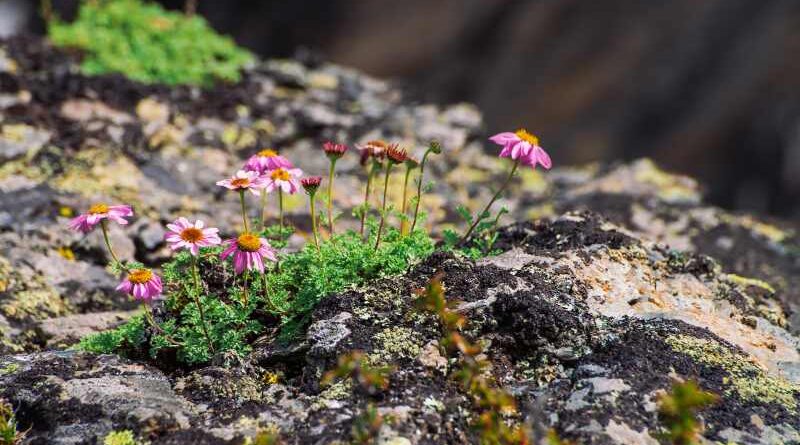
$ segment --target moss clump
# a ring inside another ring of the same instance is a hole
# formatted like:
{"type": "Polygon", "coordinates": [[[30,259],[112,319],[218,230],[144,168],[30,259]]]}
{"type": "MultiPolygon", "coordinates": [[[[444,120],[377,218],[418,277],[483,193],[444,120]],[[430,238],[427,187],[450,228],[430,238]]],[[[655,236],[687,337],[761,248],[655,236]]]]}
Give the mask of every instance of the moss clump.
{"type": "Polygon", "coordinates": [[[139,445],[132,432],[128,430],[122,431],[115,431],[110,433],[104,438],[103,445],[139,445]]]}
{"type": "Polygon", "coordinates": [[[724,369],[729,375],[726,382],[729,386],[725,394],[736,395],[745,400],[763,403],[776,403],[781,405],[791,412],[796,412],[800,386],[784,379],[770,376],[751,359],[735,352],[715,341],[684,335],[674,335],[666,338],[666,342],[676,351],[687,355],[700,363],[724,369]]]}
{"type": "Polygon", "coordinates": [[[121,73],[132,79],[146,83],[209,85],[218,80],[236,82],[240,81],[240,70],[254,59],[250,53],[236,46],[232,40],[216,33],[202,17],[185,15],[167,11],[157,4],[138,0],[105,0],[82,3],[75,22],[65,23],[56,19],[49,24],[48,34],[53,43],[58,46],[79,48],[87,52],[80,69],[89,76],[109,73],[121,73]]]}
{"type": "Polygon", "coordinates": [[[76,349],[99,354],[118,353],[125,355],[127,351],[135,351],[140,349],[145,341],[145,321],[143,315],[137,315],[128,320],[128,322],[115,329],[90,335],[82,339],[74,348],[76,349]]]}
{"type": "Polygon", "coordinates": [[[0,445],[17,445],[21,443],[25,436],[25,433],[18,431],[18,427],[14,412],[11,406],[0,398],[0,445]]]}

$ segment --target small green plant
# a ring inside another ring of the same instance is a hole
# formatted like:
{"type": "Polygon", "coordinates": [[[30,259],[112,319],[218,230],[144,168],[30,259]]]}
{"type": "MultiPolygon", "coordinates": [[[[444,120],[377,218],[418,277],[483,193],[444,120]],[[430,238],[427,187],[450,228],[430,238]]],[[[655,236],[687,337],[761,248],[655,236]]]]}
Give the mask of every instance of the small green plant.
{"type": "Polygon", "coordinates": [[[23,432],[18,431],[18,425],[15,416],[15,414],[10,404],[1,399],[0,398],[0,445],[17,445],[21,443],[26,434],[23,432]]]}
{"type": "Polygon", "coordinates": [[[279,431],[272,429],[260,429],[256,434],[255,438],[249,438],[245,441],[245,445],[281,445],[285,443],[281,438],[279,431]]]}
{"type": "Polygon", "coordinates": [[[52,42],[58,46],[78,48],[86,52],[81,68],[88,75],[111,73],[121,73],[130,78],[144,83],[187,84],[207,86],[218,80],[236,82],[240,81],[240,70],[254,59],[250,53],[236,46],[233,41],[216,33],[202,17],[167,11],[157,4],[139,0],[100,0],[82,2],[77,19],[69,24],[55,18],[48,20],[48,34],[52,42]]]}
{"type": "Polygon", "coordinates": [[[140,445],[135,439],[133,432],[129,430],[124,430],[122,431],[115,431],[110,433],[105,437],[103,441],[103,445],[140,445]]]}
{"type": "MultiPolygon", "coordinates": [[[[451,229],[446,229],[443,233],[443,237],[446,248],[458,250],[470,258],[475,259],[499,253],[494,248],[494,244],[498,237],[497,229],[501,216],[509,212],[507,208],[501,207],[493,219],[487,209],[484,214],[477,216],[480,220],[473,231],[473,236],[464,243],[458,233],[451,229]]],[[[473,223],[473,217],[467,208],[463,206],[458,206],[456,210],[462,218],[468,225],[473,223]]]]}
{"type": "MultiPolygon", "coordinates": [[[[353,351],[339,357],[336,368],[325,373],[321,381],[324,386],[330,385],[334,380],[351,379],[357,383],[359,388],[367,394],[373,396],[389,387],[388,375],[393,371],[392,367],[386,366],[376,367],[369,364],[365,355],[360,351],[353,351]]],[[[360,415],[356,417],[351,429],[352,443],[362,445],[375,444],[384,419],[373,401],[369,401],[360,415]]]]}
{"type": "Polygon", "coordinates": [[[715,403],[719,399],[715,394],[703,391],[692,381],[676,382],[669,393],[662,394],[658,400],[659,410],[659,417],[668,432],[662,436],[673,445],[696,445],[702,429],[701,425],[696,419],[697,411],[715,403]]]}
{"type": "Polygon", "coordinates": [[[419,307],[434,314],[439,318],[444,332],[440,344],[447,354],[460,354],[460,367],[454,372],[453,376],[473,399],[473,403],[479,411],[479,415],[473,422],[473,427],[477,430],[481,445],[526,445],[531,443],[527,429],[521,426],[509,426],[503,416],[517,413],[516,402],[511,394],[496,387],[494,380],[487,372],[490,364],[487,360],[480,357],[482,349],[479,345],[471,343],[458,332],[466,325],[466,319],[451,308],[455,302],[448,302],[445,298],[441,275],[437,275],[428,284],[425,289],[419,291],[420,296],[417,302],[419,307]]]}

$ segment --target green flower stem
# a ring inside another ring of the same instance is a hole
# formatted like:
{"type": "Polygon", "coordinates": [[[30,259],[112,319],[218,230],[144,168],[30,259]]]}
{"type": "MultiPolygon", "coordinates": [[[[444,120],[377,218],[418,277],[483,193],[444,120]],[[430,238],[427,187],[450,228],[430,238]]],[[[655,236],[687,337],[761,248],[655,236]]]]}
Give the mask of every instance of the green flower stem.
{"type": "Polygon", "coordinates": [[[245,201],[244,190],[240,190],[239,195],[240,195],[240,199],[242,215],[244,230],[245,233],[249,233],[249,228],[247,219],[247,214],[245,201]]]}
{"type": "Polygon", "coordinates": [[[156,323],[152,314],[150,308],[145,301],[142,301],[142,306],[144,311],[145,317],[148,323],[155,331],[164,336],[167,341],[173,346],[180,347],[184,346],[184,343],[177,341],[170,336],[166,335],[165,331],[156,323]]]}
{"type": "MultiPolygon", "coordinates": [[[[405,174],[404,178],[402,198],[401,207],[401,215],[405,216],[407,208],[407,198],[408,184],[412,168],[412,167],[407,165],[405,174]]],[[[406,235],[408,228],[408,223],[406,218],[401,218],[401,235],[406,235]]]]}
{"type": "Polygon", "coordinates": [[[279,208],[279,213],[280,235],[282,239],[283,237],[284,219],[284,201],[282,189],[278,188],[279,208]]]}
{"type": "Polygon", "coordinates": [[[112,246],[110,242],[108,231],[107,221],[104,218],[101,222],[101,228],[106,246],[114,262],[124,269],[125,271],[129,270],[127,266],[120,261],[113,250],[112,246]]]}
{"type": "Polygon", "coordinates": [[[381,214],[381,218],[375,244],[374,250],[377,251],[379,247],[381,239],[383,227],[385,222],[387,198],[388,182],[389,182],[390,174],[393,163],[387,160],[385,176],[383,198],[381,214]]]}
{"type": "MultiPolygon", "coordinates": [[[[328,186],[327,207],[328,222],[329,230],[329,235],[331,239],[334,234],[333,206],[334,171],[337,160],[338,159],[332,158],[330,163],[329,176],[328,186]]],[[[313,206],[313,199],[312,204],[313,206]]]]}
{"type": "Polygon", "coordinates": [[[212,340],[208,332],[205,312],[200,300],[201,289],[198,266],[198,261],[196,256],[192,255],[192,272],[195,286],[194,299],[198,309],[201,321],[203,332],[207,340],[209,348],[213,354],[215,351],[212,340]]]}
{"type": "Polygon", "coordinates": [[[418,219],[419,210],[421,202],[422,189],[422,185],[424,176],[424,169],[427,158],[432,151],[434,147],[429,147],[425,152],[423,156],[422,160],[420,164],[420,169],[418,181],[415,209],[412,224],[409,233],[413,233],[417,223],[418,219]]]}
{"type": "Polygon", "coordinates": [[[478,214],[476,216],[474,221],[462,238],[459,244],[463,245],[472,233],[481,220],[484,220],[483,215],[486,214],[494,203],[509,184],[513,177],[520,163],[518,158],[513,165],[506,179],[484,209],[478,214]]]}
{"type": "MultiPolygon", "coordinates": [[[[315,207],[315,193],[309,194],[310,208],[312,228],[313,238],[314,236],[314,242],[319,255],[320,252],[320,248],[318,236],[317,217],[315,207]]],[[[332,231],[330,235],[333,235],[332,231]]]]}
{"type": "Polygon", "coordinates": [[[261,229],[262,233],[266,228],[267,214],[267,194],[262,190],[260,199],[261,203],[261,229]]]}
{"type": "Polygon", "coordinates": [[[247,270],[246,270],[242,272],[242,277],[244,281],[243,290],[243,298],[242,303],[245,308],[247,307],[249,303],[248,292],[248,285],[247,270]]]}
{"type": "Polygon", "coordinates": [[[370,199],[373,181],[380,169],[381,164],[379,162],[372,160],[372,165],[368,174],[365,195],[364,206],[364,210],[361,216],[361,224],[360,233],[363,237],[365,228],[366,218],[370,208],[370,199]]]}

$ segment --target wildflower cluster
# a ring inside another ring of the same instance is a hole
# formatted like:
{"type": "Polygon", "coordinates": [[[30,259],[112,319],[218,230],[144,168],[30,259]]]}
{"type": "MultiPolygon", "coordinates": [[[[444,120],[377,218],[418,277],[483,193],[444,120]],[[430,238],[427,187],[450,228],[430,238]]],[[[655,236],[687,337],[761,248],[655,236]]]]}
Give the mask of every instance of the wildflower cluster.
{"type": "Polygon", "coordinates": [[[503,417],[517,413],[516,403],[512,395],[496,387],[495,383],[488,371],[490,364],[486,359],[481,357],[482,349],[479,345],[470,342],[459,333],[464,327],[467,319],[452,309],[454,302],[448,302],[445,298],[441,275],[436,275],[425,288],[419,291],[420,296],[417,302],[421,308],[437,315],[443,327],[444,335],[440,343],[448,354],[460,353],[460,368],[452,375],[472,397],[475,407],[480,410],[480,414],[473,424],[479,435],[481,444],[514,445],[526,445],[531,443],[527,430],[520,426],[509,426],[503,417]]]}
{"type": "MultiPolygon", "coordinates": [[[[264,313],[280,319],[284,333],[296,331],[307,321],[306,315],[323,296],[378,276],[402,272],[411,263],[433,252],[433,243],[428,234],[418,228],[424,169],[430,155],[443,152],[440,143],[431,142],[419,162],[398,144],[375,140],[358,148],[367,179],[363,204],[353,213],[360,218],[360,229],[336,233],[334,182],[336,164],[350,149],[342,143],[325,142],[320,150],[329,160],[325,205],[328,227],[321,227],[316,205],[319,188],[323,186],[323,176],[307,176],[288,159],[273,149],[264,149],[251,156],[237,172],[215,184],[236,193],[241,213],[241,229],[222,240],[219,229],[182,216],[167,225],[166,243],[176,254],[175,259],[164,266],[165,282],[154,270],[137,263],[120,261],[108,239],[109,222],[125,226],[134,214],[132,206],[98,203],[70,222],[71,229],[87,234],[99,226],[112,261],[112,269],[125,275],[117,289],[142,302],[145,318],[137,318],[114,332],[86,339],[80,347],[98,352],[111,352],[150,344],[152,357],[165,347],[178,349],[179,360],[195,363],[208,361],[218,352],[242,354],[248,350],[247,340],[260,332],[264,313]],[[284,219],[284,199],[302,189],[308,195],[313,241],[295,253],[280,252],[292,231],[284,219]],[[395,207],[388,202],[389,179],[396,166],[404,167],[402,201],[395,207]],[[164,292],[168,296],[165,306],[172,316],[161,322],[156,321],[148,303],[163,298],[164,292]],[[383,173],[380,205],[373,210],[370,199],[374,180],[383,173]],[[277,226],[270,226],[268,195],[277,196],[277,226]],[[205,277],[214,276],[223,281],[224,289],[212,289],[205,277]],[[409,183],[416,171],[416,196],[410,199],[409,183]],[[258,217],[251,216],[251,196],[257,198],[258,217]],[[147,322],[152,334],[149,338],[136,328],[144,326],[147,322]],[[226,278],[227,264],[232,265],[233,283],[226,278]],[[396,227],[391,222],[396,207],[400,209],[396,227]]],[[[550,163],[543,150],[528,140],[533,137],[525,132],[517,143],[506,139],[503,153],[515,160],[507,185],[520,163],[549,167],[550,163]]],[[[489,203],[486,212],[503,189],[489,203]]],[[[465,241],[474,226],[464,236],[465,241]]]]}

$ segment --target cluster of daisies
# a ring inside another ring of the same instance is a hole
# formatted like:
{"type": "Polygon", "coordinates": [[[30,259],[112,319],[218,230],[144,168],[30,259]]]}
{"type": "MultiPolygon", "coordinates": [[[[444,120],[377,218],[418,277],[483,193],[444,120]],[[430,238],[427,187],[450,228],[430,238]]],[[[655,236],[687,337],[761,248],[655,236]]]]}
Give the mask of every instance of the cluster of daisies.
{"type": "MultiPolygon", "coordinates": [[[[186,248],[192,256],[192,271],[195,282],[195,298],[202,319],[204,315],[199,300],[200,289],[197,259],[201,248],[225,244],[219,258],[224,261],[232,258],[234,272],[238,275],[248,271],[266,272],[265,262],[278,262],[278,253],[263,235],[265,229],[267,194],[274,193],[278,195],[279,221],[282,230],[284,225],[283,204],[285,194],[295,194],[302,188],[309,197],[310,210],[314,243],[319,251],[320,236],[315,205],[315,197],[323,179],[320,175],[303,177],[303,171],[273,150],[261,150],[247,160],[242,169],[229,178],[217,182],[217,185],[238,193],[241,206],[243,231],[237,236],[221,241],[218,228],[208,227],[200,219],[193,222],[182,216],[166,226],[168,230],[165,240],[173,251],[186,248]],[[260,229],[252,228],[247,209],[246,191],[259,198],[261,208],[260,229]]],[[[393,167],[405,166],[402,199],[398,210],[407,217],[401,218],[400,233],[406,235],[414,231],[418,221],[425,163],[429,155],[441,153],[440,144],[431,142],[420,161],[398,145],[376,140],[359,147],[361,165],[365,168],[367,176],[363,208],[359,211],[361,219],[360,235],[364,236],[365,222],[374,185],[383,173],[383,185],[381,206],[379,210],[380,221],[375,236],[375,251],[379,248],[386,221],[388,184],[393,167]],[[418,170],[415,200],[409,200],[409,180],[414,170],[418,170]],[[415,208],[410,212],[409,204],[415,208]]],[[[108,222],[127,225],[134,212],[130,205],[95,204],[85,213],[70,221],[70,228],[85,234],[100,226],[107,249],[115,263],[126,272],[126,278],[116,288],[145,303],[159,297],[163,290],[161,278],[149,268],[130,268],[116,256],[108,237],[108,222]]],[[[499,156],[512,159],[513,164],[506,180],[464,235],[462,241],[466,241],[481,219],[508,185],[520,165],[550,169],[552,160],[540,146],[537,138],[525,130],[496,134],[490,140],[503,147],[499,156]]],[[[350,150],[346,145],[326,141],[321,149],[331,162],[328,174],[327,194],[325,198],[328,236],[334,235],[333,188],[336,162],[350,150]]],[[[245,283],[244,296],[246,305],[247,291],[245,283]]]]}

